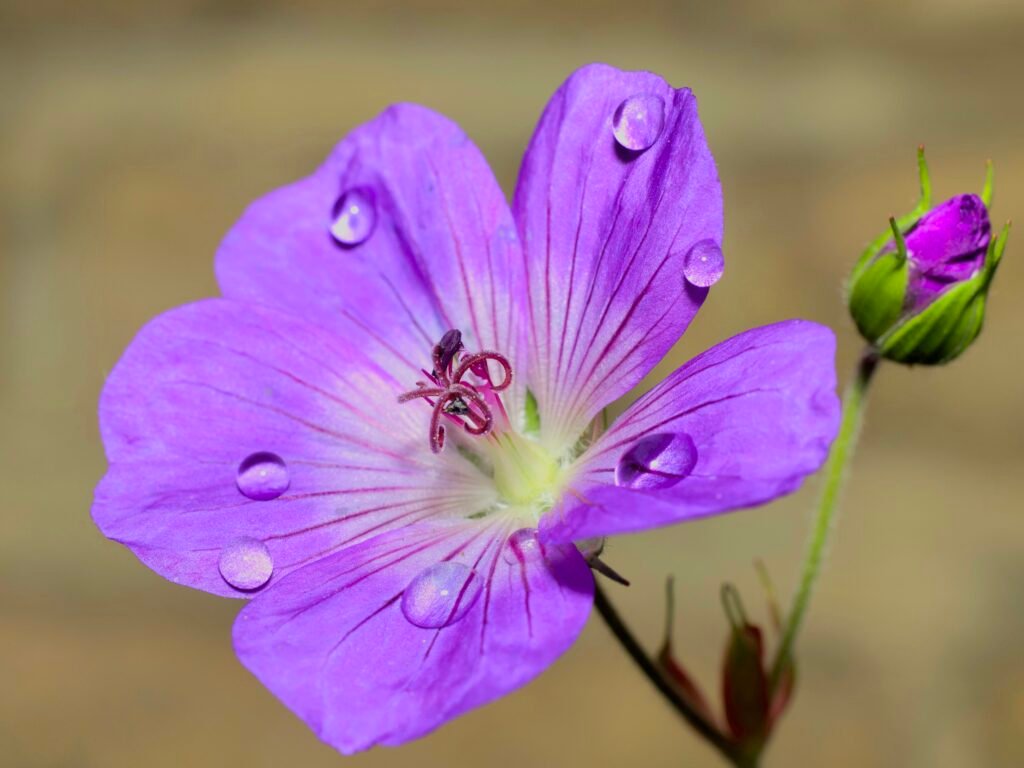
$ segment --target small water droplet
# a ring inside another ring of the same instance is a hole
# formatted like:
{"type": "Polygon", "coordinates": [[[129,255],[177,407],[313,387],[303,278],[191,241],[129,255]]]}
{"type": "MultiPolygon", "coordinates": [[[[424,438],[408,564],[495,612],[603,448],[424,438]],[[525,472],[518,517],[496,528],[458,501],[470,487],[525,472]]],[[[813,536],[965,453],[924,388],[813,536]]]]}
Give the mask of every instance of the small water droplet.
{"type": "Polygon", "coordinates": [[[690,284],[700,287],[709,287],[715,284],[721,277],[724,271],[724,257],[721,249],[717,242],[711,239],[703,239],[694,244],[684,259],[683,270],[684,276],[690,284]]]}
{"type": "Polygon", "coordinates": [[[533,561],[544,555],[535,529],[520,529],[511,534],[508,539],[503,554],[503,559],[508,563],[513,565],[533,561]]]}
{"type": "Polygon", "coordinates": [[[265,585],[273,573],[273,561],[267,546],[260,540],[252,538],[242,538],[222,550],[218,565],[221,575],[228,584],[239,590],[253,590],[265,585]]]}
{"type": "Polygon", "coordinates": [[[438,628],[450,625],[463,618],[478,598],[482,588],[482,581],[472,569],[461,563],[446,561],[429,567],[419,573],[409,584],[403,592],[401,603],[402,612],[410,623],[423,628],[438,628]]]}
{"type": "Polygon", "coordinates": [[[332,212],[333,221],[330,227],[330,233],[335,240],[343,245],[352,246],[363,243],[372,233],[376,223],[376,209],[371,196],[367,193],[358,189],[352,189],[343,194],[336,203],[332,212]]]}
{"type": "Polygon", "coordinates": [[[655,143],[664,128],[665,114],[665,104],[659,96],[651,94],[640,94],[629,97],[620,104],[613,115],[613,130],[616,141],[627,150],[636,151],[646,150],[655,143]]]}
{"type": "Polygon", "coordinates": [[[684,432],[671,433],[658,433],[646,436],[637,442],[622,455],[615,470],[615,480],[618,485],[641,490],[663,489],[673,486],[688,476],[697,464],[698,455],[694,440],[684,432]]]}
{"type": "Polygon", "coordinates": [[[239,465],[235,481],[240,492],[251,499],[259,501],[271,500],[278,497],[287,490],[290,484],[290,479],[286,463],[277,455],[270,452],[257,452],[249,456],[239,465]]]}
{"type": "Polygon", "coordinates": [[[514,226],[510,224],[501,224],[496,231],[496,236],[500,242],[509,243],[513,243],[517,241],[518,235],[514,226]]]}

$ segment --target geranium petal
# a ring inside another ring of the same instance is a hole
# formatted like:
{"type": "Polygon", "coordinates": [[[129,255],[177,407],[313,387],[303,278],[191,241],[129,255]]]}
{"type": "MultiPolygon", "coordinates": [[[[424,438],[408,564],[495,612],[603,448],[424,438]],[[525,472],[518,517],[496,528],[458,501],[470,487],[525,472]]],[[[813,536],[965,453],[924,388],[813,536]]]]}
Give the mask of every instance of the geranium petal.
{"type": "MultiPolygon", "coordinates": [[[[991,226],[987,208],[978,195],[966,194],[949,199],[923,216],[904,237],[911,265],[910,301],[915,308],[923,307],[954,282],[967,279],[983,265],[990,240],[991,226]]],[[[890,243],[882,252],[895,251],[895,243],[890,243]]]]}
{"type": "Polygon", "coordinates": [[[696,99],[688,89],[675,90],[654,73],[624,72],[605,65],[592,65],[575,72],[553,96],[541,118],[523,162],[513,205],[523,244],[529,294],[528,346],[531,388],[538,401],[544,438],[554,444],[571,444],[593,416],[640,381],[680,336],[707,295],[707,289],[687,283],[682,272],[690,247],[706,239],[722,243],[722,201],[717,172],[697,114],[696,99]],[[639,95],[654,98],[664,105],[664,127],[651,147],[642,152],[626,151],[615,139],[612,117],[623,100],[639,95]]]}
{"type": "Polygon", "coordinates": [[[277,306],[332,331],[348,332],[352,323],[380,342],[380,352],[404,361],[413,372],[429,364],[431,347],[451,328],[461,329],[469,350],[494,349],[515,360],[521,323],[513,309],[523,292],[519,243],[507,202],[479,150],[453,122],[419,105],[402,104],[389,107],[380,116],[350,133],[311,176],[267,195],[253,203],[225,238],[217,255],[217,276],[225,297],[277,306]],[[351,245],[340,244],[330,232],[340,198],[355,189],[371,209],[374,222],[364,241],[351,245]]]}
{"type": "Polygon", "coordinates": [[[839,402],[835,393],[834,336],[828,328],[806,321],[792,320],[744,332],[714,347],[684,365],[632,405],[584,455],[565,504],[542,520],[542,531],[554,540],[571,540],[640,530],[759,504],[796,489],[804,477],[820,467],[838,428],[839,402]],[[683,478],[660,488],[616,483],[616,466],[639,441],[651,435],[688,435],[696,449],[696,462],[683,478]]]}
{"type": "Polygon", "coordinates": [[[428,405],[418,402],[398,405],[395,375],[369,358],[376,344],[356,333],[334,334],[278,311],[226,300],[212,300],[176,309],[155,319],[138,334],[109,378],[101,398],[100,422],[110,468],[97,490],[93,516],[103,533],[129,546],[144,561],[169,579],[222,595],[247,596],[221,576],[219,560],[226,549],[245,541],[262,541],[273,561],[273,580],[338,547],[427,517],[464,516],[490,506],[494,496],[480,472],[455,451],[431,455],[427,439],[428,405]],[[284,461],[289,482],[277,498],[251,498],[241,492],[237,479],[240,466],[250,455],[270,452],[284,461]]]}
{"type": "Polygon", "coordinates": [[[347,754],[378,744],[395,745],[423,735],[452,718],[523,685],[552,663],[577,638],[591,606],[593,580],[579,552],[573,546],[551,545],[524,548],[508,543],[509,522],[482,520],[446,527],[428,526],[387,534],[337,553],[290,575],[245,607],[237,619],[234,632],[236,650],[243,663],[325,741],[347,754]],[[454,581],[450,592],[431,595],[439,601],[435,624],[455,617],[446,627],[420,627],[405,618],[403,592],[418,575],[442,562],[473,577],[454,581]]]}

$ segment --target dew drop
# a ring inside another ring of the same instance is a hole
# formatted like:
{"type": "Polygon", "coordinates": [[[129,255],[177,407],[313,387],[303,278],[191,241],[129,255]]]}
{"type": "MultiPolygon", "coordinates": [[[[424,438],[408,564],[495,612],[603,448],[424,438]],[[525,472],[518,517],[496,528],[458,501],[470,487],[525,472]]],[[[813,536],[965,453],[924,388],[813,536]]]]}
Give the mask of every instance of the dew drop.
{"type": "Polygon", "coordinates": [[[514,226],[510,224],[502,224],[496,230],[495,235],[499,242],[506,243],[515,243],[518,239],[518,235],[514,226]]]}
{"type": "Polygon", "coordinates": [[[372,198],[365,192],[358,189],[352,189],[343,194],[336,203],[333,210],[333,222],[330,227],[330,233],[335,240],[344,246],[353,246],[363,243],[372,233],[376,223],[376,210],[372,198]]]}
{"type": "Polygon", "coordinates": [[[260,540],[248,537],[240,539],[222,550],[218,565],[219,570],[226,583],[239,590],[253,590],[265,585],[273,573],[273,561],[267,546],[260,540]]]}
{"type": "Polygon", "coordinates": [[[410,623],[423,628],[438,628],[450,625],[463,618],[478,598],[482,588],[481,580],[473,569],[461,563],[446,561],[429,567],[419,573],[409,584],[403,592],[401,603],[402,612],[410,623]]]}
{"type": "Polygon", "coordinates": [[[684,276],[689,283],[698,287],[709,287],[715,284],[721,277],[724,271],[724,257],[721,249],[717,242],[711,239],[704,239],[696,243],[687,254],[684,260],[683,269],[684,276]]]}
{"type": "Polygon", "coordinates": [[[646,94],[630,96],[620,104],[613,115],[613,128],[615,139],[623,148],[633,151],[644,151],[654,144],[663,130],[665,117],[665,108],[663,100],[658,95],[646,94]]]}
{"type": "Polygon", "coordinates": [[[287,490],[290,484],[290,479],[286,463],[277,455],[270,452],[257,452],[249,456],[239,464],[235,483],[241,493],[251,499],[259,501],[271,500],[278,497],[287,490]]]}
{"type": "Polygon", "coordinates": [[[693,471],[698,459],[697,449],[692,438],[684,432],[671,433],[658,433],[646,436],[637,442],[622,455],[615,470],[615,479],[617,485],[642,490],[664,489],[673,486],[685,478],[693,471]]]}
{"type": "Polygon", "coordinates": [[[532,561],[541,557],[543,552],[535,529],[521,529],[512,533],[508,539],[503,552],[503,559],[508,563],[513,565],[532,561]]]}

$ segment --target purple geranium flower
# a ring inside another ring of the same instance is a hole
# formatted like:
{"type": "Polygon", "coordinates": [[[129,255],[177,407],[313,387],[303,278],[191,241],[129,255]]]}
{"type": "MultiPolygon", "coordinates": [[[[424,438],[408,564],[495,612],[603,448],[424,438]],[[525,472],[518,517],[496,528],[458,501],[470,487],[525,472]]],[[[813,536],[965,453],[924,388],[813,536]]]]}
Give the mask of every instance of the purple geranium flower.
{"type": "Polygon", "coordinates": [[[823,461],[837,426],[832,333],[798,319],[748,331],[693,359],[636,402],[603,435],[595,426],[603,409],[635,386],[679,338],[721,273],[722,206],[718,179],[690,90],[674,90],[657,76],[594,65],[578,71],[553,95],[526,154],[511,210],[478,150],[452,122],[420,106],[398,104],[348,136],[313,175],[256,201],[228,235],[216,257],[223,298],[187,305],[156,318],[139,333],[111,375],[102,396],[99,417],[110,468],[97,490],[93,514],[99,527],[168,579],[224,596],[253,598],[236,620],[233,642],[243,663],[326,741],[344,752],[404,742],[529,681],[574,642],[591,609],[593,578],[574,540],[658,526],[761,503],[792,490],[823,461]]]}

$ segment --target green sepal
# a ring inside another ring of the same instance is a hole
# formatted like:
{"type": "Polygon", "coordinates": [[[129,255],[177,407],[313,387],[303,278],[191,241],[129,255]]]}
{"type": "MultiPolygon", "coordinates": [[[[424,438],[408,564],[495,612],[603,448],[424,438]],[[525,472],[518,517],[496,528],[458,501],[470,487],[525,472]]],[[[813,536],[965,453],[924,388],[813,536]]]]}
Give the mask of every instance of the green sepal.
{"type": "Polygon", "coordinates": [[[898,321],[902,313],[909,281],[909,270],[908,261],[897,253],[887,253],[875,259],[850,286],[848,301],[849,310],[861,335],[870,342],[875,342],[898,321]]]}
{"type": "MultiPolygon", "coordinates": [[[[920,192],[918,201],[915,207],[911,212],[895,218],[896,228],[901,234],[905,234],[930,209],[932,200],[932,188],[929,170],[925,156],[924,147],[919,146],[917,153],[920,192]]],[[[877,255],[893,237],[893,232],[891,228],[883,232],[870,243],[859,258],[852,273],[848,285],[851,292],[859,278],[861,272],[867,269],[877,255]]]]}
{"type": "Polygon", "coordinates": [[[527,389],[525,400],[525,414],[524,433],[535,437],[540,431],[540,420],[539,407],[535,396],[531,390],[527,389]]]}
{"type": "Polygon", "coordinates": [[[896,219],[890,218],[891,235],[896,245],[896,250],[876,257],[851,280],[847,302],[849,310],[861,334],[867,341],[874,343],[898,321],[903,312],[909,281],[909,261],[904,239],[896,219]]]}
{"type": "Polygon", "coordinates": [[[982,278],[980,274],[970,280],[952,286],[920,312],[909,316],[896,326],[877,343],[879,353],[885,358],[899,363],[932,365],[948,362],[961,354],[980,332],[984,309],[984,294],[981,290],[982,278]]]}
{"type": "Polygon", "coordinates": [[[1011,227],[1011,222],[1008,221],[1004,226],[995,240],[991,243],[988,251],[983,269],[986,285],[986,291],[990,284],[1001,261],[1008,239],[1009,234],[1011,227]]]}
{"type": "Polygon", "coordinates": [[[980,196],[986,209],[990,209],[992,204],[994,181],[994,165],[991,159],[986,161],[986,174],[982,191],[980,196]]]}

